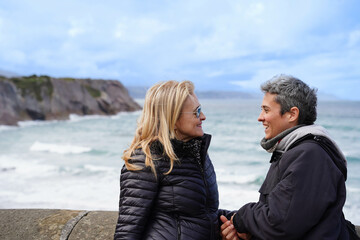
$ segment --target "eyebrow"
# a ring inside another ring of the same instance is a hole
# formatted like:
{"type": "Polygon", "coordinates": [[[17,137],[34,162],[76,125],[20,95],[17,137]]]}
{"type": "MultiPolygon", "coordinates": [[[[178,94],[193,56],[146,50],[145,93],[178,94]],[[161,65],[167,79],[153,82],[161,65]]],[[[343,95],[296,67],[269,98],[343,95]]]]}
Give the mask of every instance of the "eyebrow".
{"type": "Polygon", "coordinates": [[[194,110],[194,111],[200,107],[201,105],[200,103],[194,110]]]}
{"type": "Polygon", "coordinates": [[[261,109],[270,109],[270,107],[266,105],[261,105],[261,109]]]}

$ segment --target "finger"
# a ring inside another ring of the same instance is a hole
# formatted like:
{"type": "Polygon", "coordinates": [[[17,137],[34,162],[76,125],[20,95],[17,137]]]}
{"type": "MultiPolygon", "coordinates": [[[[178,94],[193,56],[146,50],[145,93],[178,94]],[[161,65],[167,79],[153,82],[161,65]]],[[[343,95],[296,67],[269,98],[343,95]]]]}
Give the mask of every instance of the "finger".
{"type": "Polygon", "coordinates": [[[233,230],[231,231],[226,235],[226,239],[228,240],[232,240],[237,238],[236,232],[235,229],[231,229],[233,230]]]}
{"type": "Polygon", "coordinates": [[[246,234],[244,233],[237,233],[237,235],[241,238],[246,238],[246,234]]]}
{"type": "Polygon", "coordinates": [[[230,222],[233,224],[233,219],[235,215],[235,214],[231,216],[230,222]]]}
{"type": "Polygon", "coordinates": [[[224,234],[222,235],[226,237],[226,239],[234,239],[232,238],[237,237],[237,236],[236,232],[237,233],[233,225],[230,225],[229,227],[225,229],[222,233],[224,234]]]}
{"type": "Polygon", "coordinates": [[[232,232],[226,236],[226,240],[230,240],[234,239],[235,236],[236,238],[236,234],[235,234],[232,232]]]}
{"type": "Polygon", "coordinates": [[[224,229],[221,230],[221,232],[222,236],[226,236],[234,229],[230,226],[232,225],[230,225],[224,229]]]}
{"type": "Polygon", "coordinates": [[[225,222],[224,224],[222,224],[220,228],[221,230],[222,231],[231,225],[230,221],[225,222]]]}
{"type": "Polygon", "coordinates": [[[220,220],[224,223],[228,221],[228,219],[223,215],[221,215],[220,218],[220,220]]]}
{"type": "Polygon", "coordinates": [[[238,235],[240,239],[249,240],[251,235],[250,234],[242,233],[237,233],[237,237],[238,235]]]}
{"type": "Polygon", "coordinates": [[[227,228],[222,231],[222,235],[224,236],[228,236],[228,235],[232,236],[235,235],[235,237],[237,232],[233,225],[229,225],[227,228]]]}

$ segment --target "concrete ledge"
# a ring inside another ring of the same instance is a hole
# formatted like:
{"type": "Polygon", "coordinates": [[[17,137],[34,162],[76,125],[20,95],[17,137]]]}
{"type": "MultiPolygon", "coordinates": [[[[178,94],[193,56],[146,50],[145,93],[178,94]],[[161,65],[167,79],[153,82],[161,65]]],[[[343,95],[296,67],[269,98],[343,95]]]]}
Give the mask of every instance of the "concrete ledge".
{"type": "Polygon", "coordinates": [[[0,239],[3,240],[28,239],[45,240],[52,240],[95,239],[100,239],[105,240],[114,238],[114,234],[118,213],[114,211],[90,211],[64,210],[42,209],[0,209],[0,239]]]}
{"type": "MultiPolygon", "coordinates": [[[[39,209],[0,209],[0,239],[3,240],[28,239],[45,240],[59,240],[92,239],[111,240],[113,239],[118,213],[114,211],[91,211],[69,210],[39,209]]],[[[356,230],[360,236],[360,226],[356,226],[356,230]]]]}

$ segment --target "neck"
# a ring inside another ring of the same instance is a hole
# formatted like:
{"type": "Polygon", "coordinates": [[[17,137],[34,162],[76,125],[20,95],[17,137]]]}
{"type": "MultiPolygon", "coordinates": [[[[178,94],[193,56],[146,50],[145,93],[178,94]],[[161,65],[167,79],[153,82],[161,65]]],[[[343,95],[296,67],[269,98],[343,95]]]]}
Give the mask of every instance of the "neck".
{"type": "Polygon", "coordinates": [[[273,138],[269,139],[267,139],[263,138],[260,143],[263,148],[267,151],[271,153],[275,150],[277,145],[281,140],[283,138],[288,134],[298,128],[305,125],[296,125],[296,126],[289,128],[285,130],[273,138]]]}

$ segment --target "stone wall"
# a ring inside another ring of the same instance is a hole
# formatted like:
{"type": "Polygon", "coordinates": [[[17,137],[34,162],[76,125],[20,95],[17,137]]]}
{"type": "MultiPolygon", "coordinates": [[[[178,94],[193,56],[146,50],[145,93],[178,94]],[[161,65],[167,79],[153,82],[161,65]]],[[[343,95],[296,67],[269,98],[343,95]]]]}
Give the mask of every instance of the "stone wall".
{"type": "Polygon", "coordinates": [[[86,211],[64,210],[42,209],[2,209],[0,212],[0,240],[7,240],[29,239],[44,240],[58,240],[93,239],[102,240],[113,239],[118,213],[109,211],[86,211]]]}
{"type": "MultiPolygon", "coordinates": [[[[118,213],[114,211],[87,211],[65,210],[43,209],[0,209],[0,239],[3,240],[33,239],[40,240],[74,240],[78,239],[97,240],[112,240],[114,236],[115,226],[117,221],[118,213]]],[[[360,226],[356,226],[358,234],[360,235],[360,226]]]]}

